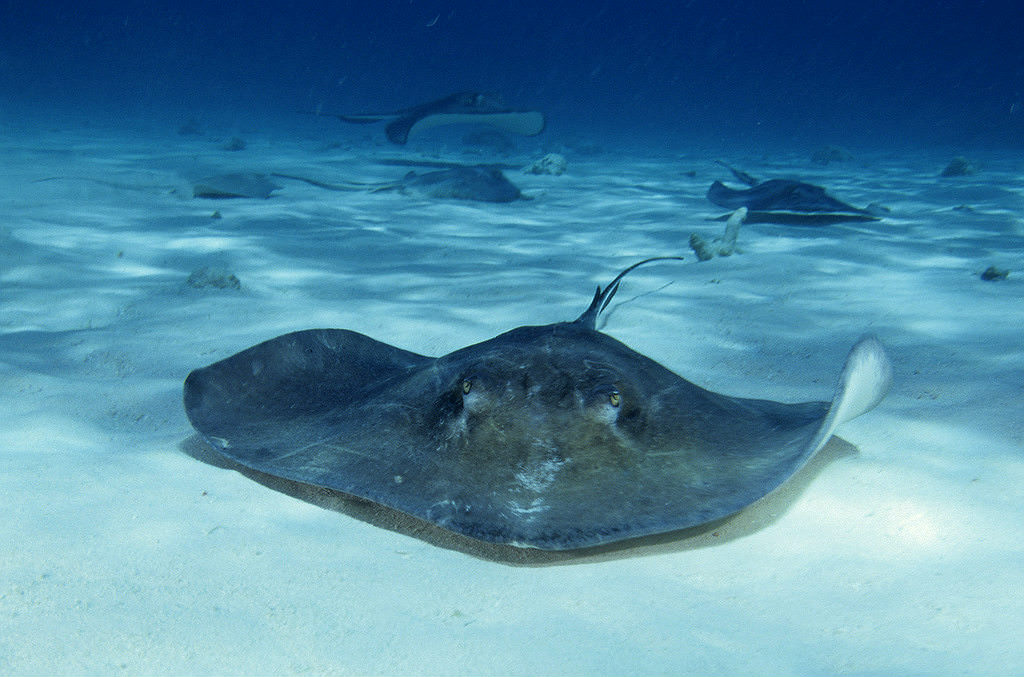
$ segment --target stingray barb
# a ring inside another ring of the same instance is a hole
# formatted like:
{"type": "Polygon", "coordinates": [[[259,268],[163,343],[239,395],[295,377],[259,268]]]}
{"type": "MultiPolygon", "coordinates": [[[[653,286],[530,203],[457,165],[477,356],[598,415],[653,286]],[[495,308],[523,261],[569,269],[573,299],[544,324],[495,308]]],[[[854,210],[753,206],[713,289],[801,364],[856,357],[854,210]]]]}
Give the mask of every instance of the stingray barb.
{"type": "Polygon", "coordinates": [[[618,290],[619,284],[626,275],[637,268],[654,261],[675,260],[686,260],[682,257],[652,257],[631,265],[618,274],[603,290],[598,286],[593,299],[586,311],[577,318],[575,322],[591,330],[595,330],[597,318],[606,308],[618,290]]]}

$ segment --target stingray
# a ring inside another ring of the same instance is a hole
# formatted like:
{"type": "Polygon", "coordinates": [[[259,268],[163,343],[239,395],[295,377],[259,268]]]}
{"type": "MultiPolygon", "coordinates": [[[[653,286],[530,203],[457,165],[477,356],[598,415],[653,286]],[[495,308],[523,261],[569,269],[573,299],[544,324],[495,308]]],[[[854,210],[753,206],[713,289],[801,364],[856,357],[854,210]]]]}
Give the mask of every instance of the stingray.
{"type": "Polygon", "coordinates": [[[867,210],[849,205],[830,196],[823,187],[798,181],[782,179],[773,179],[761,182],[750,175],[719,162],[729,169],[736,178],[751,187],[744,189],[734,189],[726,186],[720,181],[715,181],[708,190],[707,197],[713,204],[730,209],[748,208],[747,223],[778,223],[794,225],[823,225],[842,222],[879,220],[878,216],[867,210]]]}
{"type": "Polygon", "coordinates": [[[503,203],[525,198],[514,184],[509,181],[498,167],[489,165],[457,166],[421,174],[411,171],[399,181],[370,183],[331,183],[293,174],[274,172],[268,175],[250,172],[219,175],[200,180],[194,186],[194,197],[213,199],[242,198],[268,198],[281,187],[272,178],[291,179],[332,191],[366,191],[371,192],[396,191],[419,197],[466,200],[503,203]]]}
{"type": "Polygon", "coordinates": [[[390,507],[478,541],[549,550],[570,550],[695,527],[732,515],[777,488],[826,443],[838,425],[875,407],[891,383],[891,366],[877,338],[863,337],[848,354],[833,400],[790,404],[718,394],[690,382],[597,329],[595,324],[627,273],[655,258],[629,266],[603,289],[599,286],[589,307],[574,321],[518,328],[436,358],[414,353],[345,329],[312,329],[281,335],[189,374],[184,384],[184,406],[191,424],[218,453],[261,473],[334,490],[390,507]]]}
{"type": "Polygon", "coordinates": [[[506,203],[525,198],[519,190],[497,167],[484,165],[456,167],[417,174],[415,171],[409,171],[401,181],[374,187],[373,192],[388,190],[397,190],[404,193],[425,197],[470,200],[500,203],[506,203]]]}
{"type": "MultiPolygon", "coordinates": [[[[445,168],[418,174],[412,170],[398,181],[363,183],[352,182],[332,183],[289,173],[272,172],[267,174],[255,172],[236,172],[209,176],[193,183],[193,197],[207,199],[260,198],[269,199],[281,186],[274,178],[300,181],[327,190],[353,192],[373,192],[392,191],[423,198],[454,199],[486,202],[505,203],[527,198],[502,172],[502,165],[455,165],[451,163],[423,163],[427,166],[441,166],[445,168]]],[[[176,192],[176,186],[139,185],[82,177],[47,177],[34,182],[65,180],[87,181],[114,188],[147,192],[176,192]]]]}
{"type": "Polygon", "coordinates": [[[463,92],[450,95],[440,99],[390,113],[377,113],[348,115],[329,114],[344,122],[361,124],[389,121],[385,129],[388,140],[399,145],[406,144],[409,138],[434,127],[456,124],[482,124],[507,132],[528,136],[540,135],[545,126],[545,116],[539,111],[509,110],[497,95],[474,92],[463,92]]]}
{"type": "Polygon", "coordinates": [[[282,188],[267,175],[253,172],[238,172],[207,177],[196,182],[193,187],[193,196],[198,198],[215,199],[244,198],[270,198],[273,192],[282,188]]]}
{"type": "Polygon", "coordinates": [[[491,165],[462,165],[418,174],[411,170],[400,181],[368,183],[349,182],[338,184],[324,182],[292,174],[274,173],[274,177],[297,180],[325,189],[337,191],[365,191],[372,192],[395,191],[418,197],[467,200],[487,202],[503,203],[525,198],[520,191],[504,174],[499,167],[491,165]]]}

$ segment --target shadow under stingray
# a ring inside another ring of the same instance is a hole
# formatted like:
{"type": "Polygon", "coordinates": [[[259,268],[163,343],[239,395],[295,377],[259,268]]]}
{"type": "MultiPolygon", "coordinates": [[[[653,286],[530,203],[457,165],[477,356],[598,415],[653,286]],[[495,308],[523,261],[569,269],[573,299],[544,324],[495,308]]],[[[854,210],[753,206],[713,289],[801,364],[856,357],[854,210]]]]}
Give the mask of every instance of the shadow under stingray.
{"type": "Polygon", "coordinates": [[[337,491],[262,473],[244,466],[218,454],[197,433],[178,444],[182,451],[198,461],[221,468],[234,470],[262,485],[321,508],[341,513],[375,526],[418,539],[432,545],[493,562],[514,566],[533,567],[589,563],[680,552],[723,544],[754,533],[774,523],[787,512],[814,479],[832,462],[858,453],[855,446],[835,436],[779,488],[733,515],[700,526],[574,550],[552,551],[483,542],[444,529],[434,524],[380,504],[337,491]]]}

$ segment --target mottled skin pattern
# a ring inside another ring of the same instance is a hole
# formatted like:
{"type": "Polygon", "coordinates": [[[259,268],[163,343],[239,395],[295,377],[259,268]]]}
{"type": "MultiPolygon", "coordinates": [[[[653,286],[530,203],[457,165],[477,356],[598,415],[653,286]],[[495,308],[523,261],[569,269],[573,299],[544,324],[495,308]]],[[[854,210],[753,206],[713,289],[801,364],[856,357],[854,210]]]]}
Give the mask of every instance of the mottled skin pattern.
{"type": "Polygon", "coordinates": [[[264,473],[338,490],[392,507],[461,534],[489,542],[556,550],[578,548],[699,525],[735,513],[781,484],[817,450],[829,402],[787,404],[723,396],[698,387],[594,328],[595,319],[616,290],[620,275],[575,322],[521,327],[439,358],[421,356],[346,330],[308,330],[280,336],[189,375],[185,385],[185,408],[194,426],[220,453],[264,473]]]}

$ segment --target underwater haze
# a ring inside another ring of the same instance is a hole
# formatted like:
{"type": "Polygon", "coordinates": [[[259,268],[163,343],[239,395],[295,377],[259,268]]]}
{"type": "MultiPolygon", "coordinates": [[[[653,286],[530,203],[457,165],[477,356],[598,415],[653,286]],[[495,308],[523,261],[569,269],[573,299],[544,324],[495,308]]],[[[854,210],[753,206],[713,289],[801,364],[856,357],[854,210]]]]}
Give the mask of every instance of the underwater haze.
{"type": "Polygon", "coordinates": [[[334,674],[339,675],[1023,675],[1024,671],[1024,46],[1019,2],[604,1],[0,2],[0,675],[334,674]]]}
{"type": "Polygon", "coordinates": [[[4,2],[0,27],[0,93],[5,117],[77,115],[118,120],[164,120],[203,112],[243,126],[273,119],[285,125],[297,110],[391,110],[460,90],[502,91],[509,103],[546,110],[552,128],[665,144],[697,140],[726,144],[851,143],[881,147],[914,143],[1021,145],[1024,141],[1024,49],[1017,3],[958,0],[927,3],[905,1],[827,2],[626,2],[456,1],[391,0],[380,2],[233,3],[4,2]]]}

